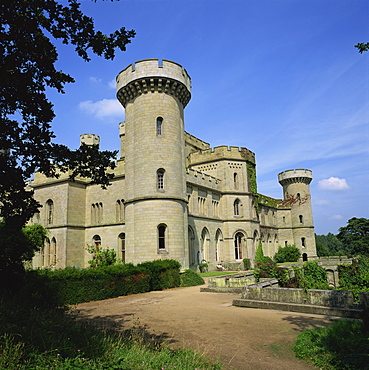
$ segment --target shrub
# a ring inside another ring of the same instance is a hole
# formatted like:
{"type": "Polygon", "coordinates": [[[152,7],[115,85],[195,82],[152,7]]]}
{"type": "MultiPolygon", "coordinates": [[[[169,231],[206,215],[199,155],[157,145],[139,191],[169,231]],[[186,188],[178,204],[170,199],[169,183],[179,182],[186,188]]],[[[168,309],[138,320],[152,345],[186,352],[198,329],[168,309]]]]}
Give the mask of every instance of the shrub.
{"type": "Polygon", "coordinates": [[[251,263],[250,259],[246,258],[243,259],[244,270],[246,271],[251,269],[251,263]]]}
{"type": "Polygon", "coordinates": [[[92,259],[88,261],[88,262],[92,268],[97,267],[109,266],[112,265],[117,262],[116,255],[116,253],[114,249],[108,249],[110,248],[103,249],[99,246],[98,245],[94,246],[88,245],[87,246],[86,250],[91,254],[92,254],[92,259]]]}
{"type": "Polygon", "coordinates": [[[194,286],[206,284],[203,278],[197,273],[194,271],[190,269],[186,269],[180,276],[181,286],[184,287],[194,286]]]}
{"type": "Polygon", "coordinates": [[[278,263],[291,262],[296,262],[299,260],[301,253],[299,249],[294,245],[288,245],[284,247],[279,247],[277,252],[274,256],[274,260],[278,263]]]}
{"type": "Polygon", "coordinates": [[[208,272],[208,262],[207,264],[206,260],[202,260],[200,264],[199,263],[199,267],[200,273],[208,272]]]}
{"type": "Polygon", "coordinates": [[[315,261],[308,261],[303,264],[302,268],[295,266],[293,268],[295,276],[296,286],[297,288],[301,288],[305,290],[312,289],[322,289],[326,290],[329,289],[329,285],[327,281],[327,274],[326,270],[315,261]]]}
{"type": "Polygon", "coordinates": [[[158,260],[145,262],[138,265],[137,266],[143,267],[150,272],[150,290],[159,290],[171,288],[180,286],[180,276],[179,272],[180,268],[180,264],[178,261],[171,259],[164,259],[162,260],[158,260]]]}
{"type": "Polygon", "coordinates": [[[278,267],[275,261],[273,261],[269,256],[264,256],[261,262],[258,262],[254,270],[254,276],[257,282],[262,278],[274,278],[278,280],[280,286],[284,286],[289,279],[289,274],[288,270],[278,267]]]}
{"type": "Polygon", "coordinates": [[[260,241],[257,249],[255,253],[255,262],[257,263],[261,263],[263,261],[264,255],[262,247],[262,243],[260,241]]]}

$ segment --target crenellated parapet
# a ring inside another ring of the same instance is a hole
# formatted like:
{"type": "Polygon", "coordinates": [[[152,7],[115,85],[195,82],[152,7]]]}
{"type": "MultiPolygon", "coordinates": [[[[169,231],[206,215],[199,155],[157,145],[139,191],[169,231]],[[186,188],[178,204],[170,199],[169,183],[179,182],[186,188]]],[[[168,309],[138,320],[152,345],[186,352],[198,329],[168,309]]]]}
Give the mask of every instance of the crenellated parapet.
{"type": "Polygon", "coordinates": [[[303,183],[307,185],[309,185],[313,178],[312,175],[312,171],[307,169],[297,169],[295,170],[289,170],[282,172],[278,174],[278,179],[279,183],[283,186],[294,183],[303,183]]]}
{"type": "Polygon", "coordinates": [[[187,182],[198,185],[204,187],[211,188],[215,190],[221,190],[221,180],[219,179],[204,173],[191,169],[187,169],[186,172],[186,178],[187,182]]]}
{"type": "Polygon", "coordinates": [[[255,164],[255,154],[247,148],[241,147],[237,147],[219,146],[217,147],[211,148],[195,152],[190,154],[188,158],[189,162],[189,165],[195,165],[200,163],[209,162],[213,161],[226,159],[227,160],[245,160],[255,164]]]}
{"type": "Polygon", "coordinates": [[[100,138],[98,135],[94,134],[83,134],[81,135],[80,136],[80,144],[91,145],[99,145],[100,143],[100,138]]]}
{"type": "Polygon", "coordinates": [[[119,73],[116,79],[117,87],[117,97],[121,104],[125,107],[128,102],[143,94],[152,93],[164,93],[169,94],[175,97],[181,102],[183,107],[187,105],[191,98],[191,81],[190,77],[184,68],[180,64],[167,60],[149,59],[145,59],[132,64],[119,73]]]}

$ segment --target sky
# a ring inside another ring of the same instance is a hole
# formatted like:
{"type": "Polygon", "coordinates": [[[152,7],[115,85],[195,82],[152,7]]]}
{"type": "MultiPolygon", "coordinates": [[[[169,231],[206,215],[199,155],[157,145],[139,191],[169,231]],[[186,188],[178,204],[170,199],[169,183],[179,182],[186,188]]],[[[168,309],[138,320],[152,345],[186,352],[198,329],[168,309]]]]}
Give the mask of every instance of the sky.
{"type": "Polygon", "coordinates": [[[108,34],[122,27],[135,30],[137,34],[124,52],[118,52],[113,62],[94,55],[88,63],[77,56],[73,47],[56,43],[59,55],[57,67],[75,78],[75,83],[66,85],[65,94],[49,91],[56,115],[52,125],[56,137],[55,142],[67,145],[74,149],[79,147],[79,134],[90,133],[100,135],[102,150],[119,150],[118,123],[124,121],[124,110],[115,98],[115,76],[132,62],[149,58],[169,59],[182,65],[192,78],[192,98],[185,110],[185,130],[213,146],[224,145],[245,147],[256,153],[258,192],[276,198],[283,198],[282,189],[278,182],[278,173],[290,169],[306,168],[314,171],[311,192],[316,234],[336,233],[352,217],[369,217],[369,52],[360,54],[354,45],[369,41],[369,0],[141,0],[101,1],[83,0],[80,5],[84,13],[94,19],[96,28],[108,34]]]}

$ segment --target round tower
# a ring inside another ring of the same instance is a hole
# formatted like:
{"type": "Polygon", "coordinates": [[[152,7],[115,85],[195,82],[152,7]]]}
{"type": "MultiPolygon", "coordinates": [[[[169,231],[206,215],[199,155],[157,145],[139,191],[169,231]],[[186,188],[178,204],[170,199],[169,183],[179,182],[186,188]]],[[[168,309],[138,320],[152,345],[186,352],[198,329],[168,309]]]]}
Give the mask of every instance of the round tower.
{"type": "Polygon", "coordinates": [[[99,145],[100,143],[100,138],[98,135],[94,134],[84,134],[80,135],[80,146],[81,144],[92,145],[99,145]]]}
{"type": "Polygon", "coordinates": [[[304,260],[309,258],[316,257],[316,249],[312,211],[312,208],[310,192],[310,184],[312,180],[312,171],[305,169],[297,169],[295,170],[288,170],[278,174],[278,179],[283,188],[284,199],[282,204],[291,208],[291,223],[293,239],[294,244],[300,249],[304,260]]]}
{"type": "Polygon", "coordinates": [[[178,260],[184,269],[188,267],[187,235],[187,206],[185,172],[184,108],[190,100],[191,80],[185,69],[177,63],[168,60],[146,59],[130,65],[117,76],[117,97],[125,109],[124,138],[122,145],[125,158],[126,260],[138,262],[163,258],[172,258],[178,260]]]}

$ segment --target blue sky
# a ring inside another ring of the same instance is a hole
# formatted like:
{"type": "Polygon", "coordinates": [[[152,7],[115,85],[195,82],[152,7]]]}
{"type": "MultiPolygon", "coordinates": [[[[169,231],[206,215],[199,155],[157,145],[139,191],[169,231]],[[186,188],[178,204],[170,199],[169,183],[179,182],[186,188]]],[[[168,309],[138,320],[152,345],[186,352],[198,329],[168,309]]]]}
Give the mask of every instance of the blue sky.
{"type": "Polygon", "coordinates": [[[127,47],[127,51],[119,53],[113,62],[94,56],[89,64],[78,58],[72,47],[58,44],[59,58],[57,67],[75,77],[76,83],[67,85],[64,96],[51,91],[49,95],[55,106],[56,117],[53,123],[56,141],[74,148],[79,147],[79,134],[92,133],[100,135],[102,149],[119,150],[118,123],[124,120],[124,112],[115,99],[114,80],[117,74],[129,64],[141,59],[152,58],[168,59],[180,63],[188,72],[192,80],[192,98],[185,111],[185,130],[214,146],[227,145],[246,147],[256,153],[258,188],[259,192],[277,198],[282,198],[282,189],[277,180],[278,173],[287,169],[302,168],[312,169],[314,179],[311,185],[315,230],[317,234],[335,233],[352,217],[369,217],[369,63],[369,52],[360,55],[354,45],[369,40],[369,0],[122,0],[118,2],[83,0],[81,9],[95,20],[96,28],[108,34],[121,27],[136,30],[137,35],[127,47]]]}

